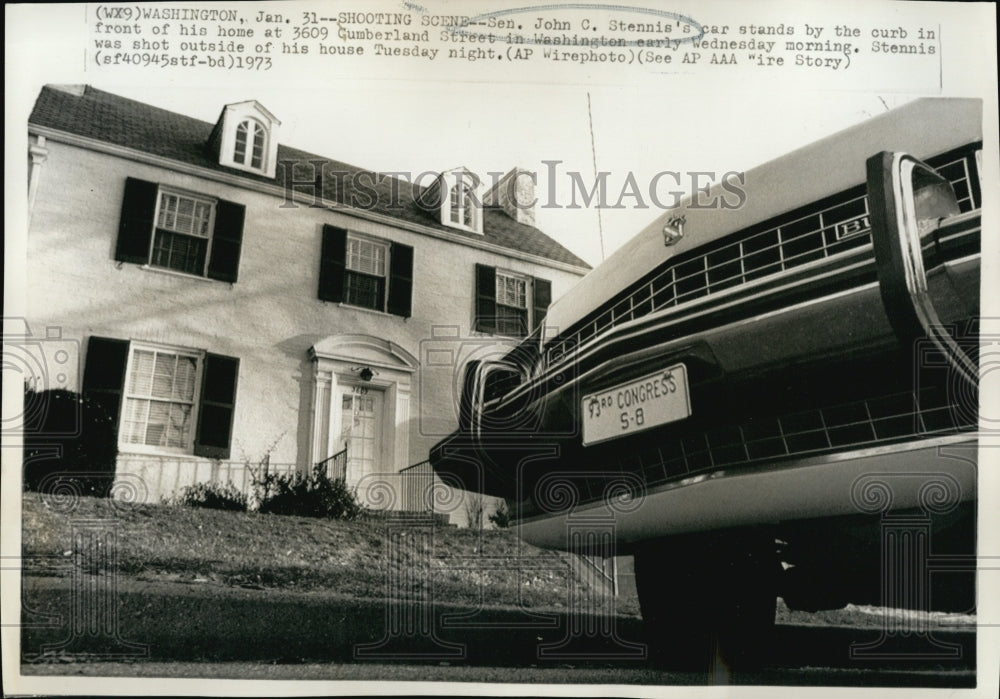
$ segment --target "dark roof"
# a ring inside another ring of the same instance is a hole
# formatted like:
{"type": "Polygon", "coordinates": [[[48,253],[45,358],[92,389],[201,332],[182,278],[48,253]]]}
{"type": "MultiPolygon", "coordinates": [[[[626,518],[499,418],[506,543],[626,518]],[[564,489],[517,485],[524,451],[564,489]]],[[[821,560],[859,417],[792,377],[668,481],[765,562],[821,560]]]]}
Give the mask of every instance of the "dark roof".
{"type": "MultiPolygon", "coordinates": [[[[97,140],[271,185],[283,182],[281,167],[274,179],[222,166],[206,145],[215,125],[86,86],[70,91],[45,85],[36,102],[28,123],[97,140]]],[[[535,227],[518,223],[497,207],[484,207],[483,236],[443,226],[431,213],[418,206],[416,201],[424,187],[279,144],[277,162],[290,161],[297,164],[290,169],[295,181],[311,179],[314,171],[308,161],[324,160],[323,194],[325,199],[367,209],[396,219],[490,243],[506,248],[589,269],[587,263],[535,227]]]]}

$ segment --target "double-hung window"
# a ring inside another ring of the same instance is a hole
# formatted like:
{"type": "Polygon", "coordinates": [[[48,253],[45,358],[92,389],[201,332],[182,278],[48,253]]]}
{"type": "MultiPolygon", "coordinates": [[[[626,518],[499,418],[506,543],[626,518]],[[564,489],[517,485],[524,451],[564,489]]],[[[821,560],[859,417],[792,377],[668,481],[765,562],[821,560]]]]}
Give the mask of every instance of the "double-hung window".
{"type": "Polygon", "coordinates": [[[389,246],[385,243],[349,234],[347,242],[346,281],[344,303],[380,311],[385,311],[387,269],[388,269],[389,246]]]}
{"type": "Polygon", "coordinates": [[[475,317],[473,327],[480,332],[518,337],[524,337],[541,324],[551,301],[551,281],[477,263],[475,281],[475,317]]]}
{"type": "Polygon", "coordinates": [[[522,336],[526,334],[529,326],[528,290],[529,282],[527,278],[502,271],[497,271],[495,283],[496,291],[496,332],[501,335],[522,336]]]}
{"type": "Polygon", "coordinates": [[[106,417],[117,425],[119,450],[147,453],[182,454],[228,460],[233,430],[240,359],[192,348],[174,347],[143,342],[93,336],[88,339],[83,385],[84,399],[103,410],[106,417]]]}
{"type": "Polygon", "coordinates": [[[120,444],[154,448],[160,451],[174,451],[189,454],[193,446],[196,405],[202,357],[200,353],[133,344],[129,356],[120,434],[120,444]]]}
{"type": "Polygon", "coordinates": [[[412,246],[359,234],[331,225],[324,225],[322,230],[318,298],[324,301],[347,304],[404,317],[411,316],[414,252],[412,246]]]}
{"type": "Polygon", "coordinates": [[[115,260],[233,283],[237,282],[245,213],[244,205],[135,178],[126,178],[120,222],[115,252],[115,260]]]}
{"type": "Polygon", "coordinates": [[[149,263],[154,266],[197,275],[204,275],[214,219],[215,201],[210,199],[161,188],[158,199],[155,230],[149,263]]]}

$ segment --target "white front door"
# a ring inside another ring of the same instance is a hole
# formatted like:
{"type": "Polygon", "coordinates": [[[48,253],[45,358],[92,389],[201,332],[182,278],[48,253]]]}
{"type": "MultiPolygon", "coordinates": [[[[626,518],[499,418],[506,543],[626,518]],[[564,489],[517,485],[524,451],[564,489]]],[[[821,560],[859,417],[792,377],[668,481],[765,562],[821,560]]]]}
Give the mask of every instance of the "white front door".
{"type": "Polygon", "coordinates": [[[365,476],[379,471],[381,462],[383,399],[383,392],[366,387],[358,386],[347,386],[342,396],[341,442],[347,445],[347,459],[346,482],[350,485],[355,485],[365,476]]]}

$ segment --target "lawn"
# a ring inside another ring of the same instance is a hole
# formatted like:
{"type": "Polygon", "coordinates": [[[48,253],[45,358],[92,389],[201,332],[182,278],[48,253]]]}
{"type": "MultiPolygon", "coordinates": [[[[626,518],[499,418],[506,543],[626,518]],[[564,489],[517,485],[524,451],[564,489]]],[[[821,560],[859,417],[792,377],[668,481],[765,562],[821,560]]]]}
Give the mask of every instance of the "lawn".
{"type": "Polygon", "coordinates": [[[305,591],[320,590],[366,599],[427,594],[427,585],[436,600],[479,605],[481,596],[491,606],[565,608],[569,588],[587,584],[575,578],[566,553],[539,549],[522,542],[510,530],[477,530],[393,524],[377,519],[347,522],[244,512],[230,512],[164,504],[126,504],[98,498],[80,498],[68,513],[47,505],[35,492],[23,495],[23,549],[26,575],[71,575],[66,559],[73,557],[74,527],[93,527],[116,532],[114,556],[110,559],[120,574],[139,580],[188,582],[194,584],[305,591]],[[413,581],[405,585],[386,584],[389,570],[395,580],[413,581]]]}
{"type": "MultiPolygon", "coordinates": [[[[173,505],[132,505],[94,498],[80,498],[70,512],[46,506],[35,492],[23,496],[23,546],[26,576],[73,576],[73,530],[83,527],[117,532],[114,555],[109,559],[123,577],[139,581],[191,584],[215,596],[237,588],[330,593],[361,599],[420,598],[429,593],[436,602],[505,608],[524,607],[541,610],[567,610],[569,590],[586,591],[588,583],[575,576],[567,553],[540,549],[520,541],[512,531],[459,529],[448,527],[416,527],[371,520],[346,522],[266,514],[221,511],[173,505]],[[389,570],[395,580],[410,580],[410,585],[387,584],[389,570]]],[[[878,628],[887,622],[887,609],[850,606],[846,609],[811,613],[790,611],[779,598],[777,622],[784,625],[878,628]]],[[[956,627],[975,623],[975,616],[927,614],[929,624],[956,627]]],[[[615,603],[618,614],[639,615],[634,591],[620,594],[615,603]]]]}

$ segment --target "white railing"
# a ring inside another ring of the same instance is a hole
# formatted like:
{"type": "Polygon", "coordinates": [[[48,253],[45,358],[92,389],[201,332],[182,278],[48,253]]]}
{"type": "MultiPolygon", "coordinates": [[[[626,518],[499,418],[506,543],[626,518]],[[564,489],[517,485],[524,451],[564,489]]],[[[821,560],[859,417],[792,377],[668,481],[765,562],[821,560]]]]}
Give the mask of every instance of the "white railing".
{"type": "MultiPolygon", "coordinates": [[[[255,497],[255,484],[269,475],[291,476],[301,471],[296,464],[275,462],[265,459],[259,463],[202,459],[192,457],[131,454],[119,454],[115,479],[123,487],[119,492],[129,492],[128,498],[135,502],[157,503],[179,497],[186,488],[202,483],[230,486],[253,502],[255,497]]],[[[361,505],[372,512],[397,512],[413,514],[445,514],[457,510],[462,501],[463,491],[447,486],[433,471],[427,460],[398,471],[366,475],[356,483],[348,482],[348,486],[354,489],[361,505]]],[[[327,463],[327,475],[333,478],[344,478],[342,454],[327,463]]]]}
{"type": "Polygon", "coordinates": [[[258,463],[201,459],[193,457],[172,457],[156,455],[119,454],[116,469],[116,479],[129,483],[141,501],[156,503],[180,495],[184,488],[200,483],[210,483],[231,486],[245,496],[252,497],[254,490],[254,482],[267,474],[290,475],[298,471],[297,464],[271,462],[267,459],[258,463]]]}

